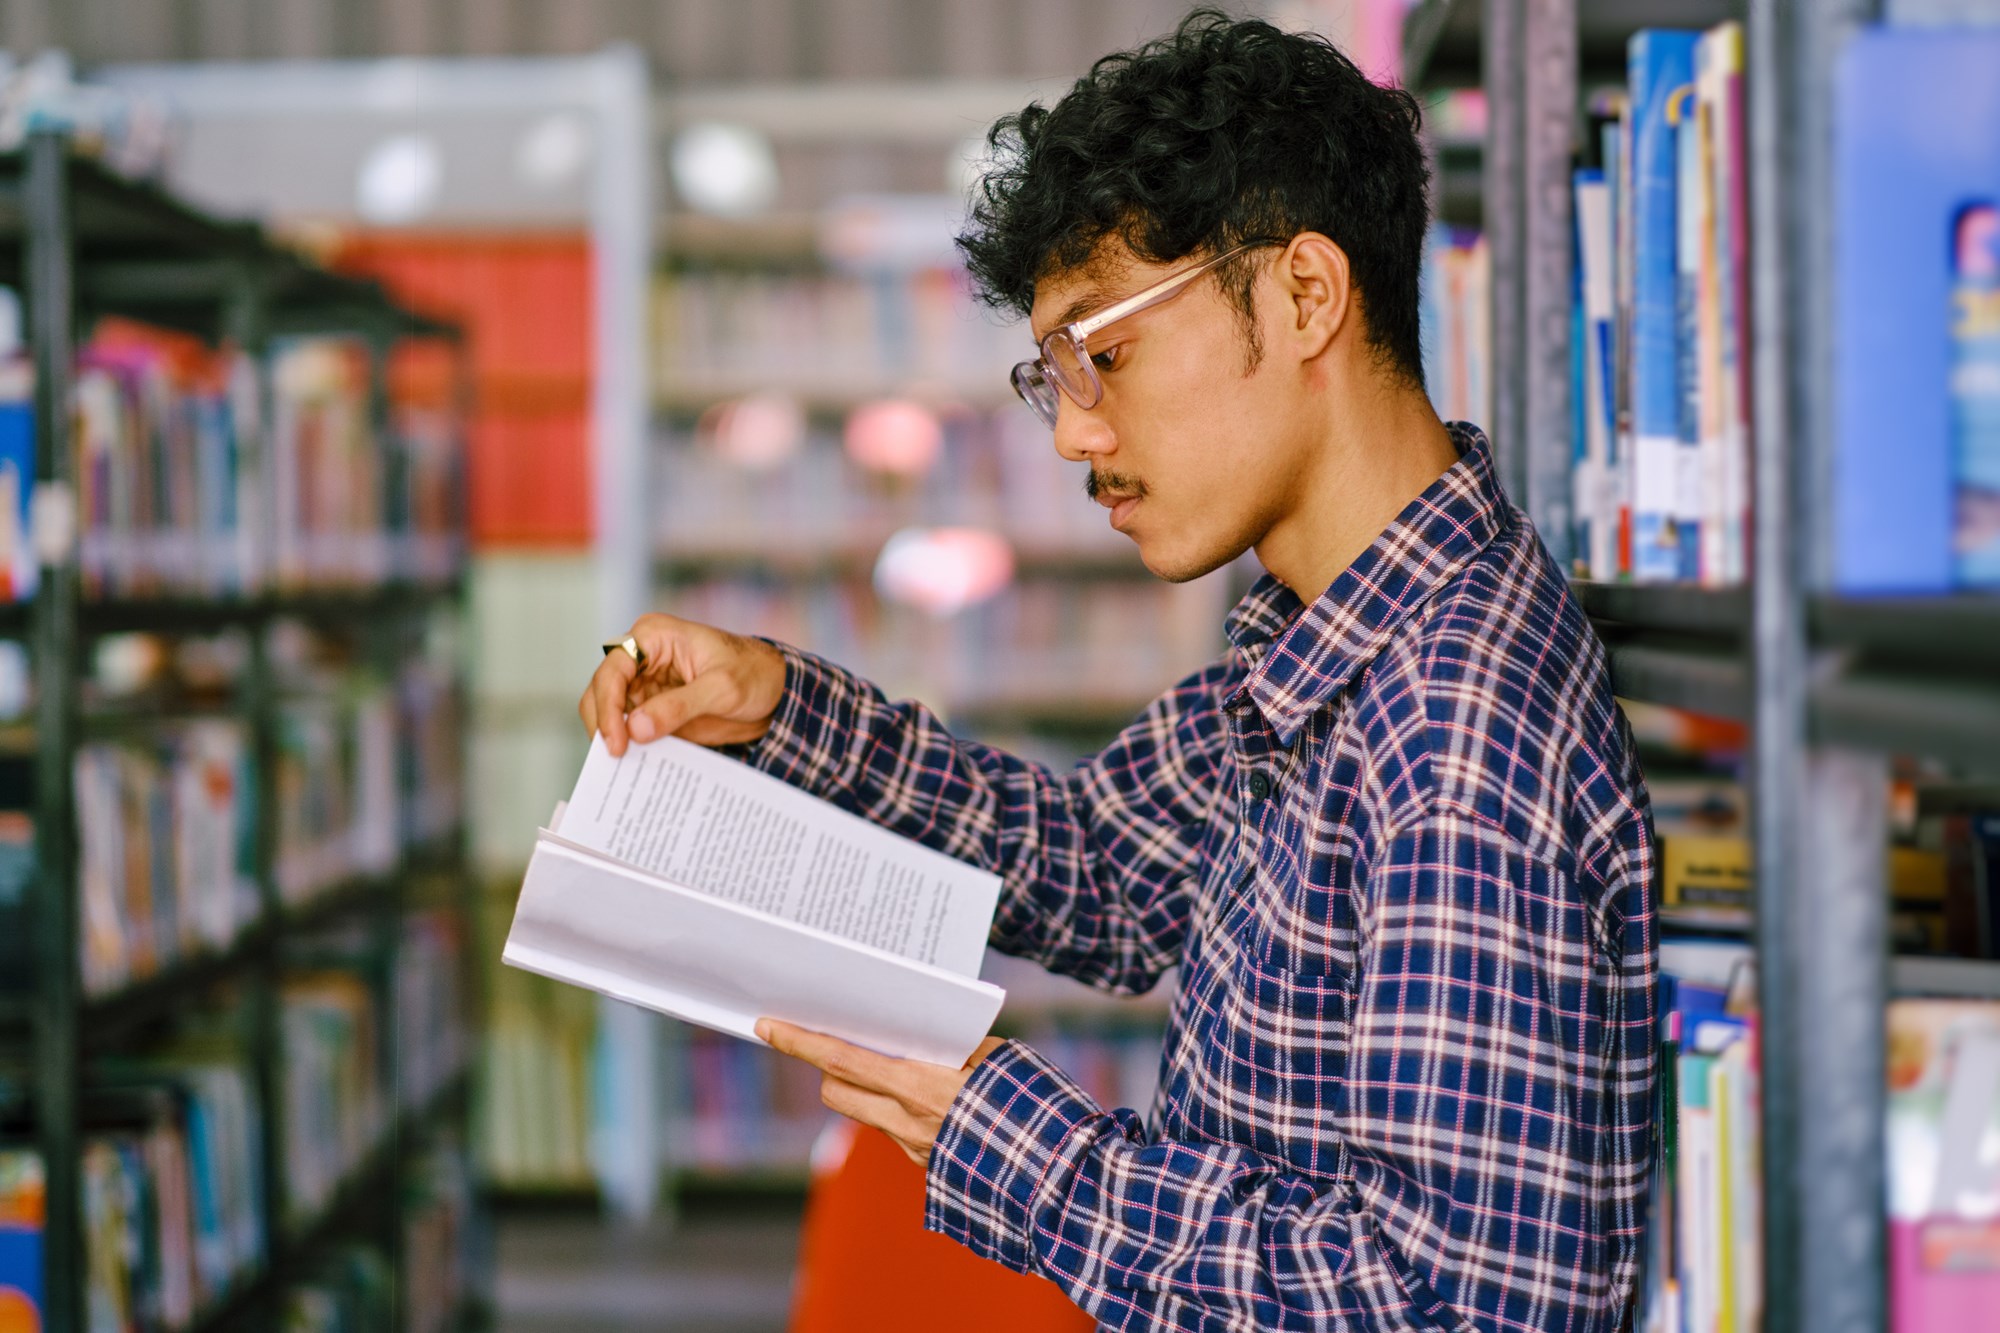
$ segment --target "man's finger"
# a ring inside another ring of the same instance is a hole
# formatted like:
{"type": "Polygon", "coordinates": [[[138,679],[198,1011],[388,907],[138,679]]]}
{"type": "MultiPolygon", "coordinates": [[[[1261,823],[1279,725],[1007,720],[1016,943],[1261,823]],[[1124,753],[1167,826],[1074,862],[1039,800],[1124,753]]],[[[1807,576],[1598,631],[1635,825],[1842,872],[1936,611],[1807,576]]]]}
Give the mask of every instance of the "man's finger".
{"type": "Polygon", "coordinates": [[[922,1161],[934,1138],[933,1129],[923,1124],[895,1098],[865,1089],[827,1075],[821,1083],[821,1102],[829,1109],[856,1122],[879,1130],[891,1138],[915,1160],[922,1161]]]}
{"type": "Polygon", "coordinates": [[[688,684],[661,692],[634,709],[625,721],[626,727],[633,739],[643,742],[675,734],[691,721],[713,713],[728,693],[730,685],[720,672],[712,672],[697,677],[688,684]]]}
{"type": "Polygon", "coordinates": [[[904,1090],[903,1068],[906,1063],[831,1037],[776,1020],[764,1019],[757,1026],[757,1033],[776,1050],[810,1064],[839,1081],[894,1098],[904,1090]]]}
{"type": "Polygon", "coordinates": [[[623,754],[627,741],[625,700],[631,684],[637,673],[637,666],[622,649],[606,656],[593,678],[592,687],[598,731],[603,737],[610,753],[615,757],[623,754]]]}

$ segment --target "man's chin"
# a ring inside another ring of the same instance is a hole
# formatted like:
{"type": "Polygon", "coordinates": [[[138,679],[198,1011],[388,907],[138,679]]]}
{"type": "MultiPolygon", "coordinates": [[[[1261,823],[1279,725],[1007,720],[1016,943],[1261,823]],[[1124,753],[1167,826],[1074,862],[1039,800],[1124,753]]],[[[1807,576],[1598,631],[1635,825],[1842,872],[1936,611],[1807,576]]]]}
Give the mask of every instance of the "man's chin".
{"type": "Polygon", "coordinates": [[[1164,581],[1177,584],[1193,581],[1227,564],[1234,557],[1226,553],[1202,553],[1184,548],[1172,549],[1162,541],[1133,537],[1141,560],[1150,573],[1164,581]]]}

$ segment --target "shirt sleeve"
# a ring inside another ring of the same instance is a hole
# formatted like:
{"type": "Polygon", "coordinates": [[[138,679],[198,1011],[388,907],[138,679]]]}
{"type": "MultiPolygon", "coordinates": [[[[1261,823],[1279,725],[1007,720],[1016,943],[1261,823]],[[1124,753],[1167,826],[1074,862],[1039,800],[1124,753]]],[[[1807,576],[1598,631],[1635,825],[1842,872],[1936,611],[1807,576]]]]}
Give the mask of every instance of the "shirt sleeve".
{"type": "Polygon", "coordinates": [[[951,735],[933,713],[913,701],[891,703],[869,683],[810,654],[776,643],[787,663],[785,695],[766,737],[740,752],[755,766],[892,831],[1003,876],[1003,890],[991,937],[994,946],[1105,989],[1141,993],[1179,959],[1204,837],[1225,788],[1217,770],[1227,751],[1219,693],[1229,668],[1220,663],[1188,678],[1157,700],[1102,753],[1068,774],[951,735]]]}
{"type": "MultiPolygon", "coordinates": [[[[1007,1043],[979,1065],[948,1112],[928,1165],[926,1225],[1005,1265],[1049,1277],[1106,1324],[1272,1330],[1602,1330],[1611,1299],[1605,1245],[1613,1225],[1604,1133],[1606,1088],[1621,1064],[1651,1060],[1649,1047],[1620,1053],[1613,999],[1617,962],[1599,957],[1564,877],[1472,817],[1445,816],[1396,837],[1367,875],[1347,1022],[1334,1019],[1309,1040],[1297,1015],[1260,1011],[1220,1038],[1202,1076],[1222,1079],[1254,1123],[1260,1084],[1273,1077],[1326,1080],[1322,1113],[1332,1169],[1314,1175],[1235,1143],[1152,1140],[1132,1111],[1102,1109],[1054,1065],[1020,1043],[1007,1043]]],[[[1270,998],[1278,988],[1245,981],[1249,993],[1270,998]]],[[[1260,967],[1255,950],[1244,950],[1238,968],[1260,967]]]]}

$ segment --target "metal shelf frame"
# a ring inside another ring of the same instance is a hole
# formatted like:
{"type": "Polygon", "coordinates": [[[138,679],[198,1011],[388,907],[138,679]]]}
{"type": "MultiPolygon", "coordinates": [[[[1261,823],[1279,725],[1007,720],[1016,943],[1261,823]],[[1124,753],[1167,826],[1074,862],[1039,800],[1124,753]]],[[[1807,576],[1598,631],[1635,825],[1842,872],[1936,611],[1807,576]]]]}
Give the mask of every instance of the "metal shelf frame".
{"type": "Polygon", "coordinates": [[[1482,203],[1493,261],[1494,438],[1504,480],[1561,561],[1568,541],[1570,222],[1568,183],[1580,85],[1603,41],[1649,25],[1706,27],[1734,12],[1746,20],[1755,420],[1751,471],[1753,576],[1747,589],[1576,584],[1575,593],[1606,644],[1615,687],[1623,696],[1737,718],[1748,723],[1761,1026],[1766,1328],[1772,1333],[1874,1333],[1886,1324],[1884,1007],[1891,990],[2000,994],[1993,967],[1928,968],[1889,958],[1886,870],[1888,755],[1920,753],[1988,774],[2000,763],[2000,599],[1969,597],[1856,600],[1829,595],[1826,482],[1833,422],[1832,99],[1836,59],[1851,34],[1882,17],[1873,0],[1422,0],[1404,30],[1411,83],[1460,82],[1468,50],[1478,51],[1490,104],[1482,203]]]}
{"type": "MultiPolygon", "coordinates": [[[[464,1119],[468,1077],[461,1075],[428,1109],[394,1119],[382,1148],[349,1183],[334,1206],[296,1236],[285,1230],[278,984],[292,937],[339,917],[364,917],[374,924],[371,969],[391,966],[409,872],[446,870],[458,881],[452,907],[469,923],[476,903],[461,829],[439,843],[409,850],[398,874],[343,884],[307,904],[287,905],[276,892],[276,818],[270,802],[258,801],[255,840],[260,909],[257,921],[226,950],[187,959],[108,997],[85,996],[79,974],[78,834],[71,769],[86,724],[79,683],[90,639],[114,632],[204,633],[236,628],[249,631],[250,659],[240,690],[259,774],[272,772],[279,690],[262,631],[282,617],[334,622],[356,629],[376,664],[390,666],[409,650],[430,610],[464,603],[464,581],[248,598],[82,601],[72,516],[46,527],[68,539],[41,542],[40,586],[32,602],[0,608],[0,636],[26,639],[36,688],[33,730],[38,877],[29,901],[35,971],[30,995],[0,1008],[0,1044],[28,1047],[34,1131],[46,1181],[43,1328],[74,1333],[86,1324],[86,1261],[79,1164],[86,1059],[119,1048],[225,980],[240,983],[247,1020],[246,1049],[262,1106],[267,1268],[195,1323],[194,1330],[275,1326],[280,1285],[312,1246],[357,1224],[346,1203],[359,1200],[393,1260],[401,1251],[396,1182],[405,1143],[442,1114],[464,1119]]],[[[272,338],[293,332],[359,336],[370,346],[377,435],[386,429],[386,351],[400,337],[460,338],[457,329],[397,307],[379,286],[321,269],[275,244],[256,227],[209,218],[150,185],[128,181],[74,152],[59,130],[38,130],[19,152],[0,154],[0,282],[17,283],[23,294],[33,363],[37,502],[58,511],[76,492],[66,428],[78,331],[112,313],[241,347],[262,363],[272,338]]],[[[385,1087],[395,1093],[392,1042],[384,1042],[385,1087]]],[[[393,987],[382,988],[386,1032],[393,1032],[393,987]]],[[[258,386],[270,404],[268,372],[258,386]]]]}

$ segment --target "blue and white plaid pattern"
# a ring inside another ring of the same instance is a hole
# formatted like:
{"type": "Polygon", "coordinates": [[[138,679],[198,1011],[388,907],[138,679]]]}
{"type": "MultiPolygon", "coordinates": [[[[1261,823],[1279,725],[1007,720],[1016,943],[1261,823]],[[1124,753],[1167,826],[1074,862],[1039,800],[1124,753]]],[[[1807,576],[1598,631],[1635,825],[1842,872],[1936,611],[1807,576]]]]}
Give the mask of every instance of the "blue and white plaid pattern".
{"type": "Polygon", "coordinates": [[[1046,1275],[1112,1329],[1515,1330],[1616,1333],[1636,1282],[1650,1146],[1655,958],[1651,824],[1629,733],[1611,698],[1603,652],[1533,530],[1499,491],[1483,435],[1454,424],[1461,457],[1312,605],[1266,576],[1230,615],[1228,656],[1169,691],[1099,756],[1066,775],[948,735],[933,715],[791,649],[786,702],[752,761],[871,820],[1005,876],[992,944],[1108,990],[1137,993],[1180,964],[1157,1097],[1146,1115],[1101,1107],[1034,1050],[1010,1041],[979,1066],[952,1108],[930,1158],[926,1225],[1015,1269],[1046,1275]]]}

